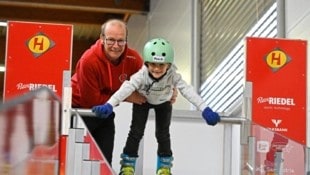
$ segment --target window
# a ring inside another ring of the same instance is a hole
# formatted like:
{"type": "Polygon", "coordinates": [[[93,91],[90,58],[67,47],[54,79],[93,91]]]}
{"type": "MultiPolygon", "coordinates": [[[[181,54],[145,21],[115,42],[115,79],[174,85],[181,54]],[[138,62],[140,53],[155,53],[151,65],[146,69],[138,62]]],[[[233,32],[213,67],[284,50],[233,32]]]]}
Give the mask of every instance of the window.
{"type": "Polygon", "coordinates": [[[209,0],[203,2],[202,7],[207,6],[210,6],[202,9],[202,14],[206,11],[205,15],[202,15],[201,60],[201,73],[200,78],[201,81],[200,94],[209,106],[216,111],[221,112],[229,112],[235,107],[242,104],[243,86],[245,81],[244,76],[244,69],[245,51],[244,47],[245,37],[249,36],[273,38],[277,36],[277,5],[275,1],[250,1],[246,0],[238,1],[215,1],[209,0]],[[258,20],[255,19],[259,16],[258,20]],[[222,12],[216,12],[217,10],[222,12]]]}

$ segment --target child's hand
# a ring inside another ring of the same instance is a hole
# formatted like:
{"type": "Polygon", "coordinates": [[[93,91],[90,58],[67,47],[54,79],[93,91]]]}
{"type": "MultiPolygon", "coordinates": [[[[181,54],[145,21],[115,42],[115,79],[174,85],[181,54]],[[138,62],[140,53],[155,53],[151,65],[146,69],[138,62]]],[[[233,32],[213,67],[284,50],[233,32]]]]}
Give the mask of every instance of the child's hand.
{"type": "Polygon", "coordinates": [[[105,118],[104,119],[109,117],[112,113],[113,112],[113,108],[111,104],[107,103],[103,105],[94,106],[92,109],[92,113],[93,112],[95,113],[97,117],[101,118],[105,118]]]}
{"type": "Polygon", "coordinates": [[[215,125],[220,121],[220,117],[218,113],[211,111],[213,110],[208,107],[206,107],[203,112],[202,114],[204,119],[205,119],[208,125],[212,125],[213,126],[215,125]]]}

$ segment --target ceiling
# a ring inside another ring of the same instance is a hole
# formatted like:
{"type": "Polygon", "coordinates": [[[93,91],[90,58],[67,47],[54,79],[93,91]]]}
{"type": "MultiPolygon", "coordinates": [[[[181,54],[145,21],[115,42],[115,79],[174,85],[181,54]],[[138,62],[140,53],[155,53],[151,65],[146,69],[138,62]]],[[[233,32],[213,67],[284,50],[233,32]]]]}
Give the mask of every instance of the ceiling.
{"type": "Polygon", "coordinates": [[[146,14],[149,10],[149,0],[73,0],[0,0],[0,21],[14,20],[25,21],[45,22],[74,24],[74,39],[86,39],[92,40],[97,38],[100,31],[100,25],[108,19],[113,18],[123,19],[124,21],[128,21],[131,15],[136,14],[146,14]]]}

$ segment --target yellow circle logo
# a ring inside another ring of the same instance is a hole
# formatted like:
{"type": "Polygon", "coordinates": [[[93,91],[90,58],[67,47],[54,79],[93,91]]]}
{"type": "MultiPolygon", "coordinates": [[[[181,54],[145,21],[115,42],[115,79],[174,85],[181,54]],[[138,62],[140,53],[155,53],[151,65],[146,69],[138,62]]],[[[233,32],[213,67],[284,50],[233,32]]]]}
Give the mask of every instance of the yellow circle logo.
{"type": "Polygon", "coordinates": [[[286,55],[283,51],[279,50],[276,50],[271,52],[267,55],[266,59],[266,63],[269,64],[267,65],[274,69],[280,68],[285,65],[288,61],[288,59],[286,55]]]}
{"type": "Polygon", "coordinates": [[[44,36],[46,35],[38,34],[40,35],[37,35],[31,38],[28,42],[28,48],[29,48],[31,52],[38,54],[41,54],[45,52],[50,48],[51,44],[51,43],[48,37],[44,36]]]}

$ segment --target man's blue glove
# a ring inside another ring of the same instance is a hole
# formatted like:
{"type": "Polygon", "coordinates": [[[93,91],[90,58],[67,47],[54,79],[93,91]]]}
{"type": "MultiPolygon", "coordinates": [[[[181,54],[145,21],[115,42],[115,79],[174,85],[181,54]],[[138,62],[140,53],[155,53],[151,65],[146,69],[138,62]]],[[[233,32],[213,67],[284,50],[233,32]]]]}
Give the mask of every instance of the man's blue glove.
{"type": "Polygon", "coordinates": [[[213,110],[208,107],[207,107],[203,110],[202,115],[203,117],[206,121],[208,125],[212,125],[213,126],[217,124],[220,120],[220,117],[218,113],[211,111],[213,110]]]}
{"type": "Polygon", "coordinates": [[[92,109],[92,113],[93,112],[95,113],[97,117],[101,118],[105,118],[104,119],[109,117],[112,113],[113,112],[113,108],[111,104],[107,103],[103,105],[94,106],[92,109]]]}

